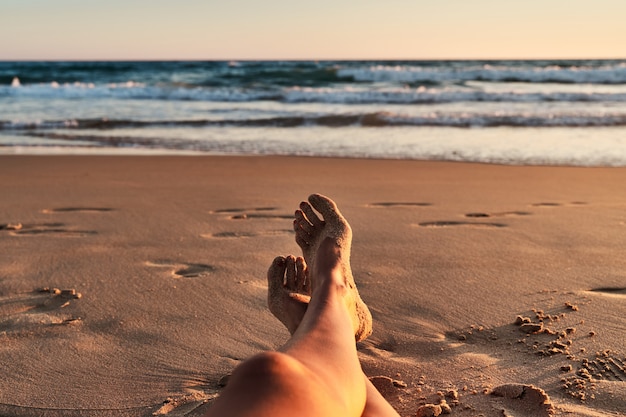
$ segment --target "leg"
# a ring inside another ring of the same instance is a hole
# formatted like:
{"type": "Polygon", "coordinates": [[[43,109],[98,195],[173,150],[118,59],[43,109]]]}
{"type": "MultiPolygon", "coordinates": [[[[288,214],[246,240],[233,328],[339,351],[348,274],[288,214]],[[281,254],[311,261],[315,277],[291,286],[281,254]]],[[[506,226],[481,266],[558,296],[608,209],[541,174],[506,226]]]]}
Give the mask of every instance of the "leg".
{"type": "Polygon", "coordinates": [[[302,250],[305,261],[314,276],[316,272],[318,259],[317,255],[323,240],[328,239],[333,240],[339,249],[341,256],[339,264],[347,287],[351,290],[354,300],[353,304],[349,306],[354,312],[354,328],[356,341],[361,341],[372,333],[372,318],[368,308],[359,296],[350,266],[350,256],[352,236],[352,231],[349,224],[339,211],[335,203],[327,197],[318,194],[314,194],[309,197],[309,202],[301,202],[300,209],[295,212],[294,229],[296,233],[296,241],[302,250]],[[322,220],[313,209],[317,210],[323,216],[322,220]]]}
{"type": "Polygon", "coordinates": [[[399,415],[365,375],[364,375],[366,382],[366,404],[363,412],[362,417],[400,417],[399,415]]]}
{"type": "Polygon", "coordinates": [[[292,256],[285,258],[279,257],[274,260],[267,274],[268,282],[268,306],[273,315],[278,318],[287,329],[292,336],[300,324],[307,309],[310,299],[311,292],[305,264],[303,258],[299,257],[297,259],[292,256]]]}
{"type": "MultiPolygon", "coordinates": [[[[234,371],[228,386],[208,411],[207,416],[313,416],[326,415],[361,416],[365,406],[367,385],[362,373],[355,346],[355,331],[363,335],[362,329],[371,329],[371,323],[360,323],[361,320],[371,320],[369,312],[358,295],[349,267],[349,254],[351,235],[349,227],[333,205],[322,205],[320,211],[324,216],[324,226],[308,232],[311,240],[308,244],[314,267],[309,275],[311,292],[310,302],[291,339],[277,352],[265,352],[246,361],[234,371]]],[[[285,259],[277,258],[270,269],[270,274],[277,269],[285,268],[285,259]]],[[[294,324],[289,322],[288,326],[293,328],[294,324]]]]}
{"type": "MultiPolygon", "coordinates": [[[[270,311],[282,322],[292,335],[302,320],[308,306],[309,301],[310,289],[307,284],[307,274],[306,265],[303,258],[289,256],[284,261],[285,268],[281,267],[283,258],[277,258],[278,262],[273,263],[268,272],[268,303],[270,311]]],[[[367,377],[363,374],[366,385],[366,401],[364,410],[361,417],[400,417],[397,413],[374,386],[367,377]]]]}

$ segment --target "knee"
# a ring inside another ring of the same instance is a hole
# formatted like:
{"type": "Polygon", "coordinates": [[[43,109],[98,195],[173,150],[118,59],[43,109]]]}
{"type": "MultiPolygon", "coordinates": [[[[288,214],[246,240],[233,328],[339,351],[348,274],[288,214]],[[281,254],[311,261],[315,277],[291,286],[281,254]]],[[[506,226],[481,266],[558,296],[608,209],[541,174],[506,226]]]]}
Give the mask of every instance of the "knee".
{"type": "Polygon", "coordinates": [[[304,376],[305,370],[304,366],[298,361],[290,356],[279,352],[268,351],[256,355],[248,359],[235,369],[231,379],[259,380],[259,379],[276,382],[284,379],[291,380],[295,378],[304,376]]]}

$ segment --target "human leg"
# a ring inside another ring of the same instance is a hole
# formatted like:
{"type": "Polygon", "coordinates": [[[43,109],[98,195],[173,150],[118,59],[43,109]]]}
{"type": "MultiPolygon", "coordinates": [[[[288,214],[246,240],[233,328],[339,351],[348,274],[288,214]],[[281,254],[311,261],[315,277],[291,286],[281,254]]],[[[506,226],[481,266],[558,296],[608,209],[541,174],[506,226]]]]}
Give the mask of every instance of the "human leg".
{"type": "Polygon", "coordinates": [[[372,318],[369,310],[360,297],[352,273],[350,263],[350,257],[352,238],[352,229],[347,221],[340,212],[336,204],[329,198],[319,194],[313,194],[308,198],[308,202],[300,202],[300,208],[295,213],[295,219],[293,223],[296,234],[296,241],[302,251],[305,262],[314,277],[317,266],[317,254],[321,246],[321,242],[326,239],[331,239],[339,249],[341,256],[339,264],[347,287],[354,298],[354,304],[349,306],[354,311],[353,318],[355,339],[360,342],[372,333],[372,318]],[[322,219],[314,210],[321,214],[322,219]]]}
{"type": "MultiPolygon", "coordinates": [[[[337,212],[334,203],[315,206],[324,215],[324,225],[309,232],[308,255],[314,267],[309,273],[311,293],[310,301],[302,318],[289,341],[277,352],[265,352],[246,361],[234,371],[228,386],[208,411],[207,416],[317,416],[322,415],[356,417],[361,415],[365,406],[367,385],[356,353],[355,334],[365,335],[362,329],[371,329],[371,323],[360,323],[361,320],[371,320],[369,312],[358,295],[349,267],[349,255],[351,232],[347,223],[337,212]]],[[[270,269],[270,274],[286,270],[286,260],[277,257],[270,269]]],[[[286,326],[294,328],[295,324],[287,322],[286,326]]]]}
{"type": "Polygon", "coordinates": [[[270,311],[287,329],[292,336],[300,324],[303,318],[311,298],[311,293],[309,279],[307,279],[306,266],[302,257],[295,258],[291,255],[285,258],[281,257],[275,258],[267,273],[268,285],[268,306],[270,311]]]}
{"type": "MultiPolygon", "coordinates": [[[[272,265],[268,273],[268,306],[273,315],[282,322],[292,335],[301,321],[306,311],[309,301],[310,289],[307,284],[306,264],[303,258],[290,256],[286,258],[276,258],[280,261],[284,259],[284,263],[272,265]]],[[[367,377],[363,374],[366,385],[366,401],[364,410],[361,417],[400,417],[375,387],[367,377]]]]}

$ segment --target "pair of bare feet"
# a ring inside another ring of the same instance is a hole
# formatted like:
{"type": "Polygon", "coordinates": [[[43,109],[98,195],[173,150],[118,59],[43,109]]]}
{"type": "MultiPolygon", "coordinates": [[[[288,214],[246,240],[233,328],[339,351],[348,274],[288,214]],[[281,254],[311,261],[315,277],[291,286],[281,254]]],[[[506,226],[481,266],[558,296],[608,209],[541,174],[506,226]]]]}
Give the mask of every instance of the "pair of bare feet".
{"type": "Polygon", "coordinates": [[[398,417],[398,415],[363,373],[358,358],[355,341],[364,340],[371,332],[372,320],[370,312],[358,294],[350,266],[351,228],[331,199],[314,193],[295,213],[294,227],[296,234],[296,241],[302,250],[302,257],[276,257],[268,271],[268,303],[270,311],[286,326],[292,336],[281,348],[274,352],[262,352],[245,361],[234,370],[227,387],[207,412],[207,417],[220,416],[242,417],[263,416],[274,417],[307,416],[398,417]]]}
{"type": "Polygon", "coordinates": [[[292,335],[296,332],[305,314],[312,295],[316,289],[324,285],[322,281],[329,270],[338,269],[344,281],[343,296],[352,319],[356,342],[364,339],[372,333],[372,318],[368,308],[359,296],[352,274],[350,263],[352,232],[351,227],[332,200],[319,194],[314,194],[309,197],[309,202],[302,202],[299,209],[295,212],[294,229],[296,233],[296,241],[302,251],[303,257],[288,256],[275,258],[268,271],[268,306],[273,315],[281,321],[292,335]]]}

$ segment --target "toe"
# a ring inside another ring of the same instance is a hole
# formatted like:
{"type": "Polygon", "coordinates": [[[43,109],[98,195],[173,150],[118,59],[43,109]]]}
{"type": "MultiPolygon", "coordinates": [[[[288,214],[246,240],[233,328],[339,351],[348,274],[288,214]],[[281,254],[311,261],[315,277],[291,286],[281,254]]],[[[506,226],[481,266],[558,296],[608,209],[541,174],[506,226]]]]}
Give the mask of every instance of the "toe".
{"type": "Polygon", "coordinates": [[[286,277],[285,284],[286,288],[293,291],[297,290],[296,283],[296,260],[294,256],[290,255],[286,258],[285,264],[286,266],[285,279],[286,277]]]}
{"type": "Polygon", "coordinates": [[[301,256],[296,259],[296,279],[297,291],[303,294],[310,295],[310,287],[308,281],[307,272],[307,268],[305,260],[301,256]]]}
{"type": "Polygon", "coordinates": [[[268,280],[268,286],[271,288],[282,287],[284,280],[285,270],[286,266],[284,257],[279,256],[274,259],[268,270],[267,276],[268,280]]]}
{"type": "Polygon", "coordinates": [[[305,248],[309,248],[310,245],[307,240],[306,240],[301,236],[297,234],[296,235],[296,239],[295,237],[296,242],[300,248],[305,249],[305,248]]]}
{"type": "Polygon", "coordinates": [[[325,220],[332,220],[337,218],[341,218],[337,207],[333,200],[320,194],[312,194],[309,199],[311,206],[321,213],[325,220]]]}
{"type": "Polygon", "coordinates": [[[295,213],[295,220],[300,228],[305,231],[305,232],[310,234],[314,231],[314,227],[309,221],[305,215],[302,210],[296,210],[295,213]]]}
{"type": "Polygon", "coordinates": [[[314,228],[319,228],[323,226],[323,222],[317,215],[313,210],[310,204],[306,202],[302,202],[300,205],[301,210],[314,228]]]}
{"type": "Polygon", "coordinates": [[[294,230],[296,234],[296,241],[298,245],[302,248],[308,247],[311,240],[311,235],[303,230],[297,220],[294,220],[293,225],[294,230]]]}

